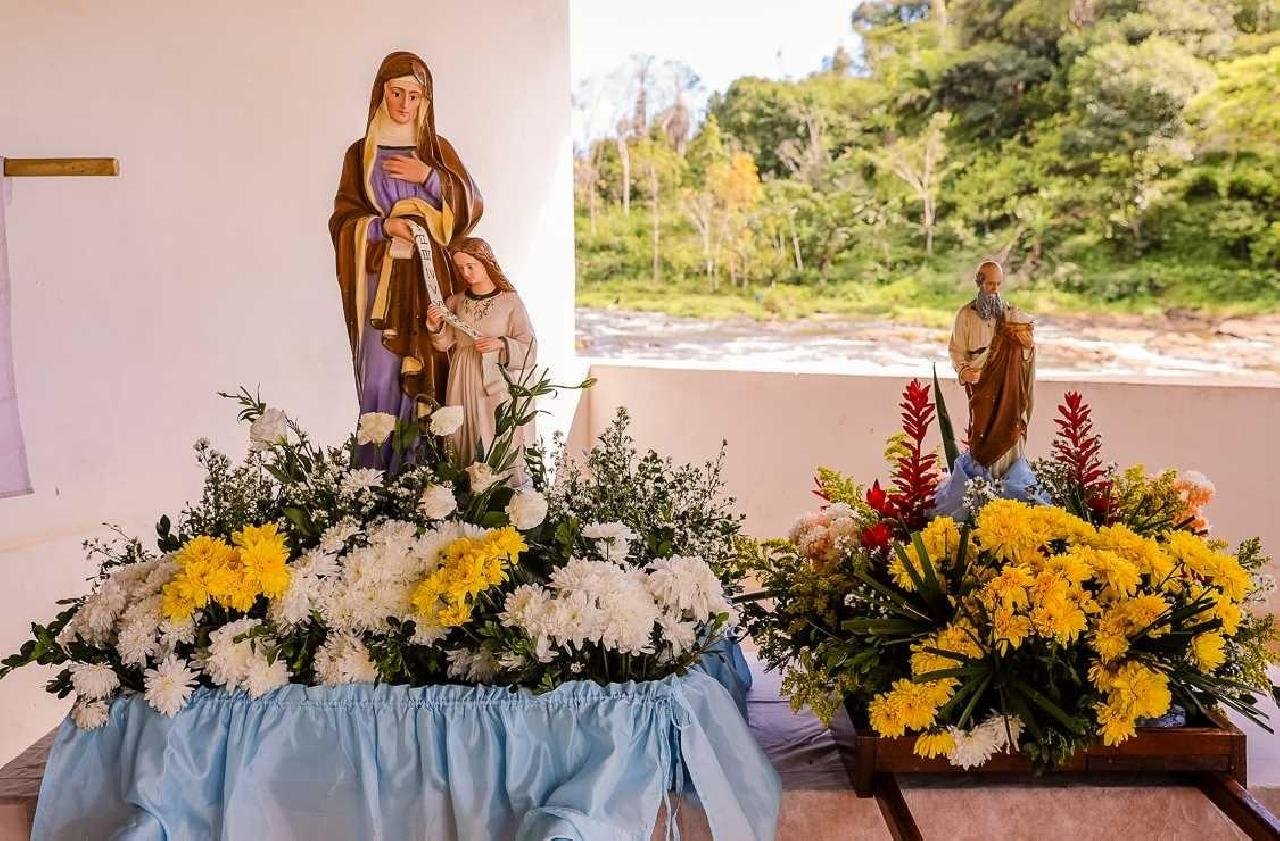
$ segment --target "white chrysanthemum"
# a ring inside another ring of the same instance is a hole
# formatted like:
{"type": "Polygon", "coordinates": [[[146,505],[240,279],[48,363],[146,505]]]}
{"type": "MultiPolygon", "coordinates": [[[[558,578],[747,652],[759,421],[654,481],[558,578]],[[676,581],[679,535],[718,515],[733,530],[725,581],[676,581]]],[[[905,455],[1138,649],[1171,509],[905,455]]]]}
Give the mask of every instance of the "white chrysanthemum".
{"type": "Polygon", "coordinates": [[[359,418],[357,433],[357,444],[362,445],[369,444],[380,446],[388,439],[395,428],[397,420],[395,415],[384,412],[371,412],[362,414],[359,418]]]}
{"type": "Polygon", "coordinates": [[[498,481],[498,477],[493,473],[492,469],[486,462],[475,462],[466,468],[470,483],[472,494],[479,494],[491,487],[498,481]]]}
{"type": "Polygon", "coordinates": [[[948,760],[954,765],[966,769],[978,767],[990,760],[995,754],[1012,748],[1016,750],[1023,725],[1017,717],[994,714],[968,731],[951,728],[956,747],[948,756],[948,760]]]}
{"type": "Polygon", "coordinates": [[[160,642],[162,646],[175,647],[181,644],[190,644],[195,642],[197,623],[202,616],[202,611],[197,611],[185,620],[177,621],[163,619],[159,626],[160,642]]]}
{"type": "Polygon", "coordinates": [[[663,639],[670,644],[673,656],[678,657],[693,648],[696,644],[698,623],[694,621],[682,621],[677,617],[665,612],[658,619],[663,639]]]}
{"type": "MultiPolygon", "coordinates": [[[[305,622],[321,603],[324,582],[305,556],[291,576],[286,591],[280,598],[272,600],[269,609],[270,618],[279,626],[291,627],[305,622]]],[[[322,553],[316,553],[316,557],[331,562],[331,557],[322,553]]],[[[337,572],[336,563],[332,571],[337,572]]]]}
{"type": "Polygon", "coordinates": [[[210,643],[208,653],[202,664],[203,670],[214,684],[225,687],[227,691],[234,691],[243,685],[251,662],[255,656],[253,642],[249,639],[236,640],[236,638],[248,634],[260,625],[257,619],[241,618],[210,632],[210,643]]]}
{"type": "Polygon", "coordinates": [[[595,540],[630,541],[634,540],[637,536],[635,532],[623,523],[614,521],[606,523],[591,523],[584,527],[582,533],[584,537],[595,540]]]}
{"type": "Polygon", "coordinates": [[[597,547],[606,561],[621,562],[625,560],[630,550],[631,542],[637,538],[637,534],[622,522],[611,522],[607,523],[593,523],[586,526],[581,534],[586,538],[597,541],[597,547]]]}
{"type": "Polygon", "coordinates": [[[74,639],[76,634],[90,644],[101,646],[106,643],[121,613],[125,610],[128,600],[129,594],[114,578],[103,581],[96,592],[87,597],[64,632],[68,642],[74,639]]]}
{"type": "Polygon", "coordinates": [[[447,656],[449,664],[448,675],[453,678],[481,684],[489,684],[498,673],[498,661],[489,653],[483,651],[474,653],[459,649],[448,652],[447,656]]]}
{"type": "Polygon", "coordinates": [[[457,511],[457,502],[451,487],[443,485],[429,485],[424,490],[419,503],[418,508],[428,519],[435,520],[443,519],[457,511]]]}
{"type": "Polygon", "coordinates": [[[109,719],[109,708],[105,701],[98,699],[91,699],[82,697],[75,702],[70,713],[72,719],[76,726],[85,730],[92,730],[97,729],[105,725],[109,719]]]}
{"type": "Polygon", "coordinates": [[[372,468],[358,468],[350,471],[342,480],[340,486],[341,493],[348,496],[353,496],[364,490],[380,486],[384,480],[382,471],[372,468]]]}
{"type": "Polygon", "coordinates": [[[415,632],[409,640],[411,644],[417,645],[428,646],[433,645],[443,639],[448,635],[450,629],[441,627],[426,625],[419,618],[415,622],[415,632]]]}
{"type": "Polygon", "coordinates": [[[386,547],[391,550],[402,553],[408,551],[409,546],[417,536],[417,526],[412,522],[392,519],[383,522],[369,530],[368,540],[371,545],[386,547]]]}
{"type": "Polygon", "coordinates": [[[186,705],[198,683],[198,674],[190,668],[186,662],[172,655],[163,660],[153,669],[149,669],[144,672],[145,700],[153,708],[164,715],[172,717],[186,705]]]}
{"type": "Polygon", "coordinates": [[[322,552],[330,554],[336,554],[342,551],[349,539],[359,533],[361,527],[353,518],[346,518],[327,529],[321,536],[319,547],[322,552]]]}
{"type": "Polygon", "coordinates": [[[354,634],[331,634],[315,655],[315,670],[321,684],[331,686],[354,683],[371,683],[377,680],[377,671],[363,642],[354,634]]]}
{"type": "Polygon", "coordinates": [[[430,430],[433,435],[440,436],[452,435],[460,429],[464,420],[464,407],[457,405],[444,406],[436,410],[431,416],[429,424],[430,430]]]}
{"type": "Polygon", "coordinates": [[[521,490],[514,494],[506,507],[506,512],[512,526],[521,531],[526,531],[540,526],[548,514],[548,505],[546,500],[539,492],[532,490],[521,490]]]}
{"type": "Polygon", "coordinates": [[[70,667],[72,686],[81,698],[93,700],[105,698],[113,694],[120,684],[119,677],[110,666],[102,664],[78,663],[72,663],[70,667]]]}
{"type": "Polygon", "coordinates": [[[278,657],[271,663],[265,656],[259,653],[254,655],[247,665],[244,682],[244,686],[252,698],[258,698],[265,694],[289,683],[290,677],[287,665],[283,659],[278,657]]]}
{"type": "Polygon", "coordinates": [[[648,589],[644,572],[633,568],[623,568],[613,563],[575,558],[552,573],[550,592],[529,584],[519,587],[506,600],[500,619],[505,625],[522,628],[533,640],[539,661],[550,660],[552,645],[578,651],[589,642],[624,653],[640,654],[654,652],[653,633],[661,615],[661,609],[648,589]]]}
{"type": "Polygon", "coordinates": [[[505,627],[522,629],[536,637],[541,633],[541,626],[549,600],[549,595],[542,587],[531,584],[525,584],[518,587],[506,597],[502,611],[499,616],[500,623],[505,627]]]}
{"type": "Polygon", "coordinates": [[[670,610],[691,619],[702,621],[709,620],[722,613],[733,613],[732,607],[725,597],[722,584],[704,560],[679,556],[653,561],[648,566],[648,587],[658,601],[670,610]]]}
{"type": "Polygon", "coordinates": [[[162,613],[162,596],[157,593],[129,606],[120,617],[117,644],[117,648],[125,665],[144,666],[148,658],[156,654],[159,646],[157,638],[164,619],[162,613]]]}
{"type": "Polygon", "coordinates": [[[287,436],[287,426],[285,413],[281,409],[269,408],[251,424],[249,432],[251,450],[262,450],[273,444],[285,443],[287,436]]]}

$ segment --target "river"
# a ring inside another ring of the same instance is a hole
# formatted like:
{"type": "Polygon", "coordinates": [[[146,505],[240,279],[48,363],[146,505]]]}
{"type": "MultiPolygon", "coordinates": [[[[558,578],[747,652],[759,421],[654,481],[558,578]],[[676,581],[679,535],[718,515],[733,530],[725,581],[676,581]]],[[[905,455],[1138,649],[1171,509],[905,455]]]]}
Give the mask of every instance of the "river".
{"type": "MultiPolygon", "coordinates": [[[[934,362],[941,373],[949,370],[945,330],[885,321],[819,317],[792,321],[758,321],[751,319],[705,320],[623,310],[577,310],[577,342],[580,355],[612,361],[689,364],[738,369],[857,374],[928,375],[934,362]]],[[[1194,318],[1082,317],[1037,319],[1037,372],[1041,376],[1070,378],[1188,380],[1243,384],[1280,385],[1280,314],[1250,318],[1214,321],[1194,318]]]]}

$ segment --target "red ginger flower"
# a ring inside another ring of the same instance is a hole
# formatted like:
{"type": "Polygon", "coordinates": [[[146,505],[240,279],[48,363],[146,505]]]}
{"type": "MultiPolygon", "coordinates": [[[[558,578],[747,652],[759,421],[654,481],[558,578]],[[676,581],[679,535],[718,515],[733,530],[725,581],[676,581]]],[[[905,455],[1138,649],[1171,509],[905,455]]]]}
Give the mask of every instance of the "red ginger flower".
{"type": "Polygon", "coordinates": [[[1109,513],[1111,482],[1100,456],[1102,445],[1100,436],[1094,433],[1091,417],[1091,409],[1078,392],[1068,392],[1059,406],[1055,423],[1058,428],[1052,445],[1054,460],[1067,467],[1070,480],[1076,486],[1081,500],[1089,510],[1105,519],[1109,513]]]}
{"type": "Polygon", "coordinates": [[[900,404],[906,452],[898,459],[892,478],[895,491],[890,500],[898,510],[901,526],[908,532],[918,530],[926,524],[928,515],[933,506],[938,480],[936,453],[925,451],[924,441],[935,415],[935,406],[930,397],[930,387],[914,378],[906,387],[900,404]]]}

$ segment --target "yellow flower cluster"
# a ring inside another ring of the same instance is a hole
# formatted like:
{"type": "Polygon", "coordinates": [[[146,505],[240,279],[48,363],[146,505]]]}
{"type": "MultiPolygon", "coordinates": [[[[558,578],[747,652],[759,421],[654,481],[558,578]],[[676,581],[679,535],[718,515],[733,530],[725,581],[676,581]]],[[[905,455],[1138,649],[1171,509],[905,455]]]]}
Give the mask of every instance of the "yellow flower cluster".
{"type": "MultiPolygon", "coordinates": [[[[1225,638],[1237,631],[1243,615],[1242,604],[1255,585],[1239,560],[1208,540],[1186,531],[1169,532],[1158,539],[1139,535],[1123,524],[1097,528],[1063,510],[1004,500],[988,504],[978,516],[973,539],[1000,565],[989,573],[973,597],[990,621],[990,639],[1001,653],[1017,648],[1033,635],[1067,646],[1085,634],[1098,659],[1089,675],[1106,699],[1097,706],[1099,732],[1106,744],[1117,744],[1133,734],[1138,718],[1163,716],[1171,702],[1167,676],[1141,662],[1126,659],[1135,636],[1159,637],[1169,631],[1165,618],[1178,598],[1193,599],[1207,596],[1212,605],[1198,621],[1220,618],[1223,630],[1199,634],[1192,642],[1187,658],[1198,668],[1211,673],[1226,661],[1225,638]]],[[[925,740],[919,750],[932,750],[936,743],[925,740]]]]}
{"type": "Polygon", "coordinates": [[[448,544],[441,552],[439,566],[418,584],[413,595],[413,604],[420,617],[431,627],[448,628],[461,626],[471,618],[475,596],[505,580],[509,564],[528,548],[519,532],[511,526],[491,531],[479,537],[461,537],[448,544]]]}
{"type": "Polygon", "coordinates": [[[1153,718],[1166,714],[1172,701],[1167,675],[1136,661],[1130,661],[1113,670],[1096,663],[1092,668],[1090,676],[1096,686],[1106,694],[1106,699],[1095,707],[1100,735],[1105,745],[1116,745],[1135,735],[1137,719],[1145,717],[1153,718]]]}
{"type": "Polygon", "coordinates": [[[954,689],[955,681],[934,681],[919,683],[907,678],[896,680],[889,692],[873,698],[869,706],[870,725],[882,736],[901,736],[908,730],[922,730],[933,726],[939,708],[949,700],[954,689]]]}
{"type": "Polygon", "coordinates": [[[250,611],[259,596],[278,599],[288,588],[291,573],[287,565],[289,549],[274,523],[261,526],[248,526],[233,535],[233,545],[220,539],[207,536],[197,536],[184,545],[174,556],[178,569],[162,590],[162,613],[168,619],[175,622],[184,621],[211,602],[242,612],[250,611]]]}
{"type": "Polygon", "coordinates": [[[885,736],[901,736],[908,730],[921,730],[933,726],[939,708],[951,699],[959,684],[957,679],[949,677],[922,681],[918,679],[931,673],[963,666],[964,661],[937,652],[947,652],[962,657],[976,659],[984,655],[976,630],[967,622],[956,622],[912,647],[911,668],[914,679],[901,679],[895,682],[890,691],[873,698],[869,706],[870,724],[877,732],[885,736]]]}
{"type": "MultiPolygon", "coordinates": [[[[928,559],[939,573],[939,584],[944,583],[940,572],[957,557],[960,540],[960,530],[956,521],[949,517],[936,517],[919,534],[928,559]]],[[[888,565],[889,572],[898,586],[911,592],[915,589],[914,582],[901,557],[896,552],[891,555],[888,565]]],[[[903,547],[907,560],[914,568],[917,575],[922,575],[922,563],[915,546],[913,542],[903,547]]]]}
{"type": "Polygon", "coordinates": [[[913,748],[915,754],[924,758],[933,758],[941,756],[948,756],[956,750],[956,740],[954,734],[949,730],[921,733],[917,738],[913,748]]]}

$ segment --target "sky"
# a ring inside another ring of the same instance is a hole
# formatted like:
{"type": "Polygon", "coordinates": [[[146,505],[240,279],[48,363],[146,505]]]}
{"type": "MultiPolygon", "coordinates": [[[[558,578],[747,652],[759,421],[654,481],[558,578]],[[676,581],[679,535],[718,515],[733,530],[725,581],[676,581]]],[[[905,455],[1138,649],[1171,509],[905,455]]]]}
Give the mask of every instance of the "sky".
{"type": "MultiPolygon", "coordinates": [[[[632,54],[650,54],[660,62],[670,58],[688,64],[701,78],[703,86],[694,105],[700,105],[711,92],[724,90],[733,79],[748,75],[776,78],[799,78],[820,69],[839,43],[856,54],[856,40],[850,28],[850,16],[857,0],[639,0],[570,0],[572,73],[576,89],[592,78],[601,79],[626,63],[632,54]]],[[[597,114],[594,120],[582,118],[575,130],[580,135],[594,130],[588,122],[602,123],[609,116],[597,114]]]]}

